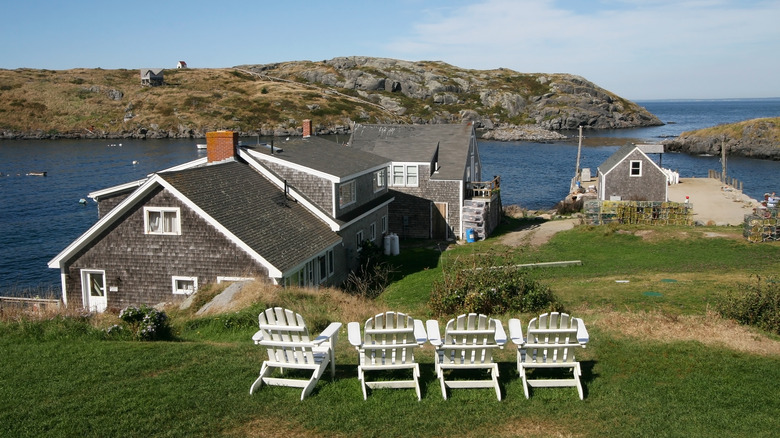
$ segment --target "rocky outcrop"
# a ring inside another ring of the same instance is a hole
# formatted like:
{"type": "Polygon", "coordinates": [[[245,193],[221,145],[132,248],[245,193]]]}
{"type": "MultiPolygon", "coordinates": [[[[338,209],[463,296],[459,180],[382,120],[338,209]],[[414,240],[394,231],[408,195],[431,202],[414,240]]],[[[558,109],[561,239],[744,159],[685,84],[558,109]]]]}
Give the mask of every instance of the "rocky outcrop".
{"type": "Polygon", "coordinates": [[[710,155],[720,155],[723,147],[725,147],[727,155],[763,159],[780,160],[780,118],[762,118],[731,124],[722,125],[695,131],[685,132],[676,138],[664,141],[666,152],[682,152],[697,155],[705,154],[710,155]]]}
{"type": "Polygon", "coordinates": [[[394,114],[407,116],[415,123],[431,123],[459,121],[453,115],[459,113],[463,120],[473,121],[478,128],[489,130],[496,126],[511,126],[506,132],[523,132],[525,126],[531,124],[548,131],[575,129],[580,126],[598,129],[610,129],[662,125],[658,118],[641,107],[601,88],[579,76],[564,74],[525,74],[506,69],[480,71],[463,69],[441,62],[412,62],[393,59],[354,56],[336,58],[319,62],[293,62],[262,65],[248,65],[239,67],[263,76],[303,82],[338,89],[344,92],[356,92],[360,97],[384,107],[394,114]]]}

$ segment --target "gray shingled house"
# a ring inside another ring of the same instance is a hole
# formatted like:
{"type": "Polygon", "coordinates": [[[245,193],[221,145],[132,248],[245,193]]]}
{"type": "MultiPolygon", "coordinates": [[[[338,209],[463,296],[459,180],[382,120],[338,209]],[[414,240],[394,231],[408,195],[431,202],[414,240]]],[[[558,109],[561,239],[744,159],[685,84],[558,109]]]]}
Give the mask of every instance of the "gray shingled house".
{"type": "Polygon", "coordinates": [[[267,279],[277,284],[311,286],[340,284],[357,264],[360,242],[370,239],[379,244],[387,226],[388,210],[392,197],[384,183],[388,161],[376,155],[347,148],[319,138],[295,139],[274,150],[261,145],[254,148],[237,147],[237,134],[225,131],[207,134],[208,148],[207,157],[153,174],[149,178],[89,194],[98,202],[99,218],[97,223],[49,262],[49,267],[61,269],[63,301],[69,306],[99,311],[141,304],[180,301],[206,284],[250,278],[267,279]]]}
{"type": "Polygon", "coordinates": [[[598,192],[600,200],[649,201],[655,201],[664,202],[668,200],[668,189],[667,176],[658,164],[648,157],[638,145],[629,144],[622,147],[605,160],[598,168],[598,192]]]}
{"type": "Polygon", "coordinates": [[[487,182],[482,182],[482,168],[474,126],[470,124],[403,125],[379,125],[355,124],[348,146],[376,154],[393,161],[388,170],[388,184],[396,199],[390,207],[390,218],[389,231],[402,237],[443,239],[466,238],[466,230],[474,230],[479,234],[477,238],[485,238],[498,223],[501,207],[497,178],[487,182]]]}

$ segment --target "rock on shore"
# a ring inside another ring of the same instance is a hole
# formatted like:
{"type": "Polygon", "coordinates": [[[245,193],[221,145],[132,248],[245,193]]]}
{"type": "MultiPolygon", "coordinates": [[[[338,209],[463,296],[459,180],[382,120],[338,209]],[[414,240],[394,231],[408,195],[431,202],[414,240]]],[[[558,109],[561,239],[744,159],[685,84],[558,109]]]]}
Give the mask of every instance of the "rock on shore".
{"type": "Polygon", "coordinates": [[[701,154],[720,155],[722,146],[726,148],[727,155],[774,160],[780,160],[780,117],[756,119],[730,124],[726,124],[695,131],[685,132],[675,139],[662,141],[667,152],[682,152],[696,155],[701,154]]]}

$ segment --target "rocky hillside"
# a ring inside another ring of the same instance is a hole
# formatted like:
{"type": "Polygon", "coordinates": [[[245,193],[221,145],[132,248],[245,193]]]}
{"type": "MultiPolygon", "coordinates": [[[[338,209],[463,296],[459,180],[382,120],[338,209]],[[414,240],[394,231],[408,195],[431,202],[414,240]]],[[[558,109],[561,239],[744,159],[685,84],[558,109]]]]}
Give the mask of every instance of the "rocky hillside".
{"type": "Polygon", "coordinates": [[[721,146],[725,147],[728,155],[763,159],[780,160],[780,118],[762,118],[730,124],[726,124],[700,130],[685,132],[675,139],[664,141],[666,151],[674,151],[695,154],[702,154],[721,155],[721,146]]]}
{"type": "Polygon", "coordinates": [[[236,130],[243,135],[271,135],[282,136],[299,134],[302,120],[312,119],[319,134],[347,134],[352,123],[451,123],[471,121],[489,138],[508,139],[555,139],[558,131],[583,125],[590,128],[622,128],[663,124],[643,108],[577,76],[562,74],[526,74],[505,69],[491,70],[466,70],[440,62],[415,62],[369,57],[344,57],[318,62],[302,61],[260,65],[246,65],[224,69],[173,69],[164,71],[164,85],[155,87],[141,86],[139,70],[78,69],[59,71],[26,69],[0,70],[0,138],[61,138],[66,137],[129,138],[204,137],[207,131],[218,129],[236,130]]]}

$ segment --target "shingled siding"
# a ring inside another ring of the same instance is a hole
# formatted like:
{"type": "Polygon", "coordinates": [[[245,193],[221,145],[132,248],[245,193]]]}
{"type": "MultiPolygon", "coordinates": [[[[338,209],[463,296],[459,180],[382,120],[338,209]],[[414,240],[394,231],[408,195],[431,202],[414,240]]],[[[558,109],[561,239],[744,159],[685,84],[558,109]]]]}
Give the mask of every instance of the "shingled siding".
{"type": "Polygon", "coordinates": [[[391,187],[396,198],[390,207],[390,219],[389,223],[390,231],[403,237],[427,239],[431,237],[431,210],[433,202],[448,203],[448,215],[447,219],[450,237],[460,237],[461,220],[460,215],[462,202],[460,188],[460,181],[430,180],[430,165],[420,165],[418,169],[419,183],[417,187],[405,187],[395,186],[391,187]]]}
{"type": "Polygon", "coordinates": [[[298,191],[302,193],[324,210],[328,212],[332,212],[333,202],[333,184],[326,179],[285,166],[274,163],[264,163],[270,168],[284,179],[298,191]]]}
{"type": "Polygon", "coordinates": [[[98,220],[107,214],[115,207],[125,199],[129,196],[129,193],[124,193],[119,195],[108,197],[101,197],[97,203],[98,220]]]}
{"type": "Polygon", "coordinates": [[[172,294],[172,276],[197,277],[199,288],[216,281],[217,276],[253,277],[260,278],[267,277],[267,271],[244,252],[167,191],[158,189],[116,222],[114,226],[96,239],[94,244],[81,252],[68,262],[68,277],[66,282],[68,305],[77,308],[83,307],[80,270],[85,269],[105,270],[108,309],[120,309],[128,305],[153,304],[183,300],[185,295],[172,294]],[[144,235],[144,205],[158,207],[180,207],[181,235],[144,235]]]}
{"type": "MultiPolygon", "coordinates": [[[[360,207],[368,202],[380,197],[386,193],[386,188],[374,193],[373,179],[374,177],[373,172],[355,177],[356,202],[352,204],[348,205],[343,208],[337,208],[336,217],[340,217],[349,212],[360,207]]],[[[340,185],[341,184],[337,184],[337,191],[340,185]]],[[[343,182],[347,183],[348,181],[343,182]]]]}
{"type": "Polygon", "coordinates": [[[604,185],[604,199],[608,200],[613,196],[620,196],[621,200],[646,201],[653,201],[666,202],[666,186],[667,182],[666,175],[655,166],[646,156],[635,150],[619,163],[605,176],[604,185]],[[633,159],[642,161],[642,176],[630,176],[630,163],[633,159]]]}

